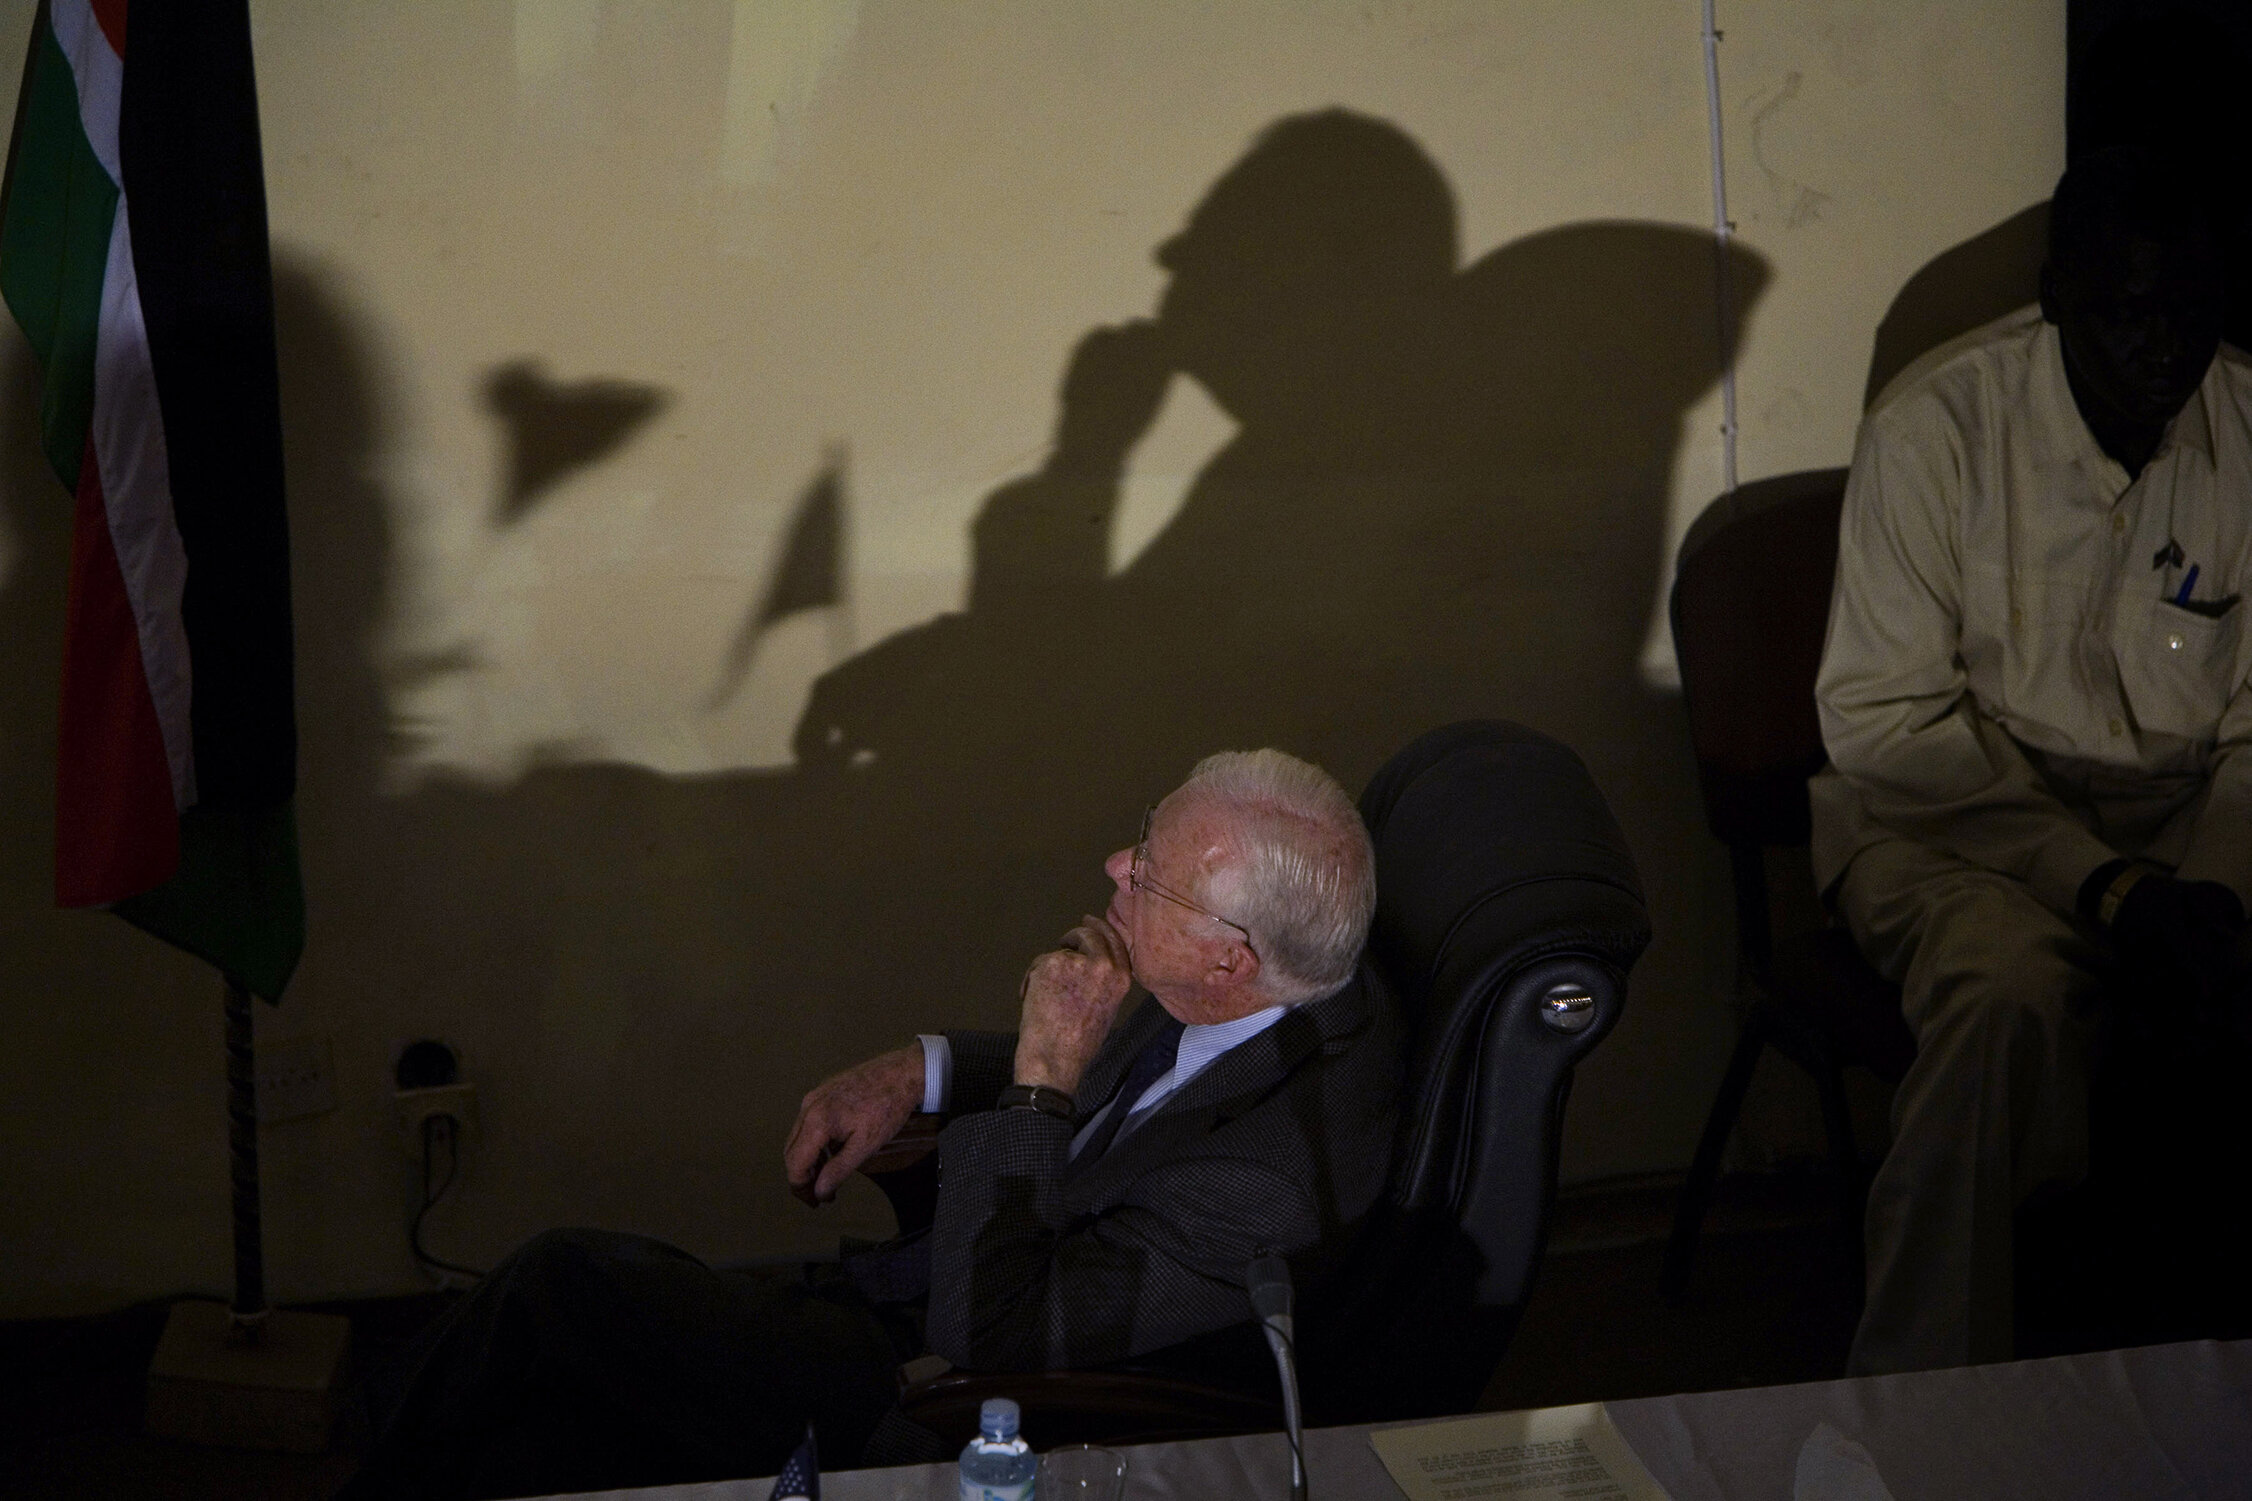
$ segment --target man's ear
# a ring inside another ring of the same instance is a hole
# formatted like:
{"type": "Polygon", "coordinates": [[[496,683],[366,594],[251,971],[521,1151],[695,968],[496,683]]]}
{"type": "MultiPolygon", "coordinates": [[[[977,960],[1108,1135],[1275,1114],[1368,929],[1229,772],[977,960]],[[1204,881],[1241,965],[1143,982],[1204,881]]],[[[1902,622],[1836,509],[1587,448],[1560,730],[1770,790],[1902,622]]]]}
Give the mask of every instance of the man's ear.
{"type": "Polygon", "coordinates": [[[1262,969],[1262,962],[1256,952],[1242,941],[1229,941],[1210,967],[1208,973],[1215,982],[1235,987],[1248,985],[1256,981],[1262,969]]]}

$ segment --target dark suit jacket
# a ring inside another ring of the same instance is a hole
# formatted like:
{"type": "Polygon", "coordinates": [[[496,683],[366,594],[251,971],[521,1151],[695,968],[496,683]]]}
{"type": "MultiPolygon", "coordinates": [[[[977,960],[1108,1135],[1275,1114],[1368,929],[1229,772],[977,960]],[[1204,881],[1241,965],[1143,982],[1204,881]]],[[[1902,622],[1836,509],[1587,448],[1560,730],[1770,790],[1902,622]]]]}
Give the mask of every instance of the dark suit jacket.
{"type": "Polygon", "coordinates": [[[1079,1118],[1069,1123],[1033,1110],[991,1108],[1013,1067],[1014,1035],[952,1032],[954,1115],[940,1139],[941,1185],[932,1236],[928,1347],[961,1367],[991,1370],[1071,1368],[1111,1363],[1164,1349],[1247,1320],[1246,1268],[1261,1253],[1285,1255],[1301,1290],[1314,1285],[1341,1257],[1387,1181],[1401,1068],[1397,1013],[1381,981],[1365,964],[1343,991],[1296,1007],[1276,1024],[1221,1056],[1093,1163],[1068,1159],[1072,1136],[1113,1094],[1131,1060],[1166,1017],[1149,998],[1107,1040],[1082,1081],[1079,1118]]]}

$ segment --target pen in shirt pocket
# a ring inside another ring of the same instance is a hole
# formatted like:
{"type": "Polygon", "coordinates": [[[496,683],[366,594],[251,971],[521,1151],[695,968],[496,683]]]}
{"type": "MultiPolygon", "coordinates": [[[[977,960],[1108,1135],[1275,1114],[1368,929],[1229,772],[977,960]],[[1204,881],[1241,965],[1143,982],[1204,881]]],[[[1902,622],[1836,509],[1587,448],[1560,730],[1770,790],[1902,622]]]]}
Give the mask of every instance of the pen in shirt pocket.
{"type": "Polygon", "coordinates": [[[2199,565],[2192,563],[2187,570],[2180,587],[2173,601],[2177,605],[2187,606],[2190,602],[2193,590],[2198,578],[2200,570],[2199,565]]]}

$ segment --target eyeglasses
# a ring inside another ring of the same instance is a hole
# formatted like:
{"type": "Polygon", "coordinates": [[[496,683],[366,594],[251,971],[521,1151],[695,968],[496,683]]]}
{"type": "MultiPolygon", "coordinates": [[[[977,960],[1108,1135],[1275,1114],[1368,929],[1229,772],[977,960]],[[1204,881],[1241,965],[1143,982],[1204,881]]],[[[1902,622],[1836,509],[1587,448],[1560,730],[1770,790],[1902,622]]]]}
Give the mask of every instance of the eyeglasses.
{"type": "Polygon", "coordinates": [[[1138,840],[1133,852],[1128,885],[1135,892],[1147,892],[1232,929],[1240,935],[1246,948],[1256,954],[1249,931],[1241,925],[1158,883],[1147,874],[1149,859],[1149,845],[1156,805],[1152,804],[1146,808],[1138,840]]]}

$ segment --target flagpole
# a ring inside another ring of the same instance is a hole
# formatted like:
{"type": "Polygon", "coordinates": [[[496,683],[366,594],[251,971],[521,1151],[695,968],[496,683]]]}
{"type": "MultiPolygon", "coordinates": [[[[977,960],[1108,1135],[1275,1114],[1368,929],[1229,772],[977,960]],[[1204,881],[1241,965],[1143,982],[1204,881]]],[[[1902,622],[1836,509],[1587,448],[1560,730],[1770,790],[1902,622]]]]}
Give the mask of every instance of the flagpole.
{"type": "Polygon", "coordinates": [[[230,1308],[208,1299],[183,1299],[174,1304],[150,1363],[145,1416],[148,1431],[158,1436],[208,1444],[314,1453],[328,1448],[350,1337],[350,1320],[340,1315],[269,1308],[264,1279],[252,996],[238,975],[223,970],[235,1291],[230,1308]]]}
{"type": "Polygon", "coordinates": [[[264,1275],[252,997],[280,997],[304,948],[303,892],[292,811],[296,758],[287,534],[271,270],[248,0],[132,7],[132,48],[126,49],[123,0],[50,0],[37,8],[0,199],[0,299],[18,316],[41,371],[41,447],[78,512],[58,721],[55,884],[59,906],[100,907],[213,964],[223,975],[235,1296],[176,1301],[150,1362],[145,1421],[151,1434],[194,1441],[315,1452],[327,1447],[351,1326],[341,1315],[269,1309],[264,1275]]]}
{"type": "Polygon", "coordinates": [[[225,1034],[234,1258],[234,1292],[230,1323],[230,1343],[255,1346],[268,1313],[264,1278],[252,1002],[250,992],[238,978],[225,975],[225,1034]]]}

